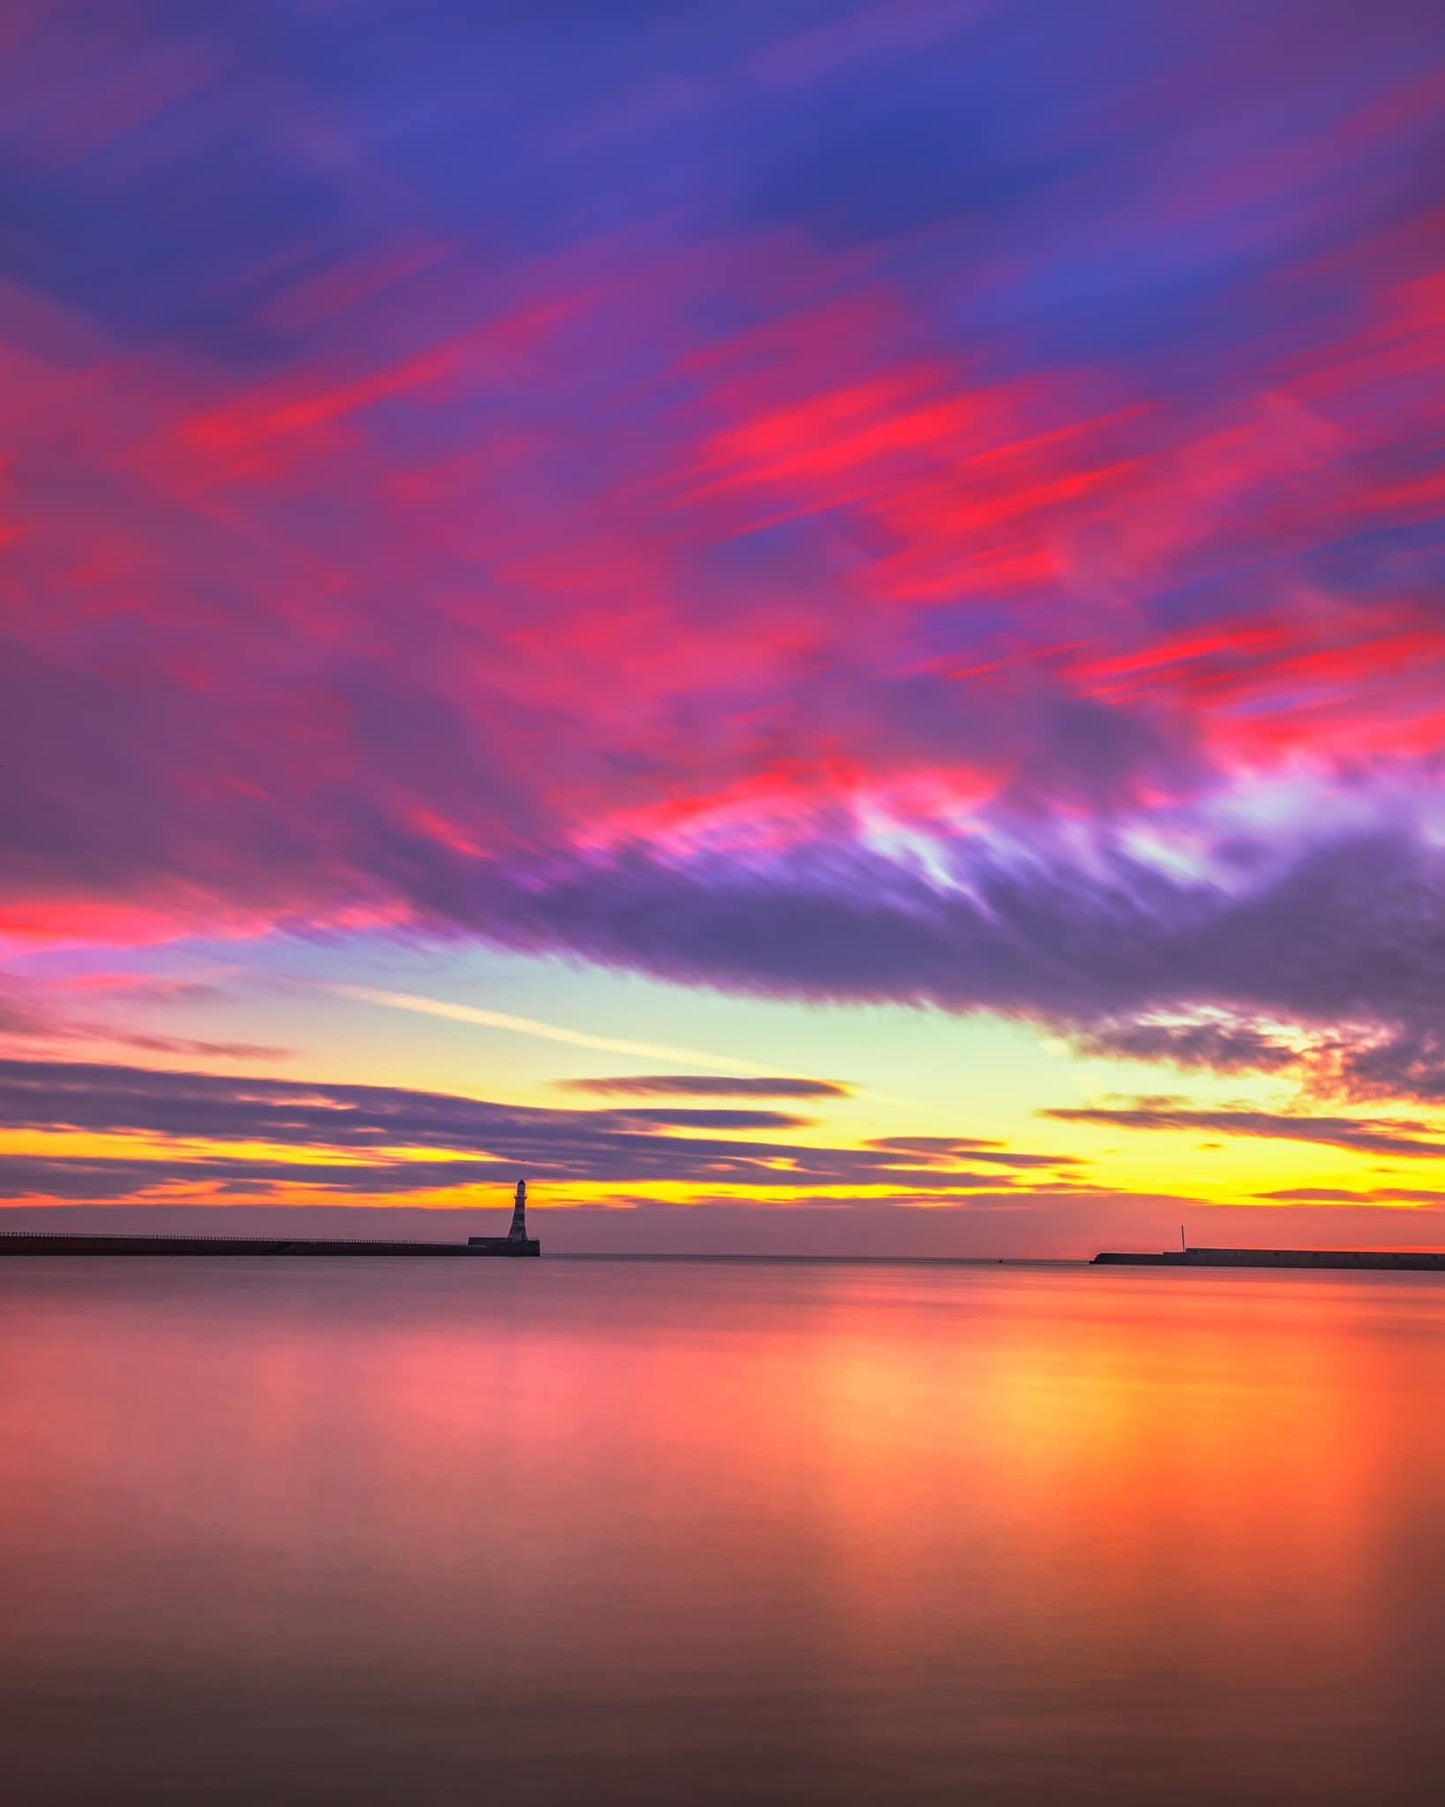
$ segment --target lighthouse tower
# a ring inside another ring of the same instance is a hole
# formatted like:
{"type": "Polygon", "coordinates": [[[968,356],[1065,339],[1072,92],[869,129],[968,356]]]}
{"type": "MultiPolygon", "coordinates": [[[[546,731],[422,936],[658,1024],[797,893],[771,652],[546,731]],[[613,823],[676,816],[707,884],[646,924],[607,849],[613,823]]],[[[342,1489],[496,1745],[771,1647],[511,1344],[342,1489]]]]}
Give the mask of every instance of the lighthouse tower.
{"type": "Polygon", "coordinates": [[[526,1191],[526,1179],[519,1179],[516,1186],[512,1218],[508,1234],[504,1236],[475,1236],[469,1238],[466,1247],[469,1252],[494,1256],[540,1256],[540,1241],[528,1235],[525,1219],[526,1191]]]}

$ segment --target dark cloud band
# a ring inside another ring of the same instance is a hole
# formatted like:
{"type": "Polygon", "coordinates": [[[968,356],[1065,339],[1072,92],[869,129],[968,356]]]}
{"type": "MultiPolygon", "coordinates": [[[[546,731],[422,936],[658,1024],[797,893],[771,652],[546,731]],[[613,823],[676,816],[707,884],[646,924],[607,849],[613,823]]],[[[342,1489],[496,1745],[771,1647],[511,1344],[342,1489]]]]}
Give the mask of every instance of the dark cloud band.
{"type": "Polygon", "coordinates": [[[158,1159],[10,1156],[4,1172],[13,1191],[52,1185],[62,1197],[105,1197],[169,1183],[215,1185],[232,1190],[300,1187],[337,1194],[426,1191],[526,1175],[538,1180],[619,1186],[648,1183],[789,1190],[883,1186],[931,1193],[1001,1187],[1010,1181],[998,1168],[1055,1168],[1068,1158],[959,1145],[954,1155],[877,1147],[855,1149],[672,1131],[789,1128],[795,1120],[769,1111],[541,1109],[393,1088],[230,1077],[115,1066],[0,1060],[0,1128],[68,1130],[165,1138],[171,1151],[158,1159]],[[298,1151],[297,1159],[237,1157],[210,1148],[220,1142],[298,1151]]]}

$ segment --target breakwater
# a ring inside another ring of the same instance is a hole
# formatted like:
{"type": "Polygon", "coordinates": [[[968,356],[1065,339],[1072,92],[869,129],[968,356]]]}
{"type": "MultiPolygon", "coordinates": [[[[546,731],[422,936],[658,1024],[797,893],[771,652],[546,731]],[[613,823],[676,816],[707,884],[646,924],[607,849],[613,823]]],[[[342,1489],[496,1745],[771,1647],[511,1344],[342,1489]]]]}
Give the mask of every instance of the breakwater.
{"type": "Polygon", "coordinates": [[[1445,1253],[1411,1251],[1191,1248],[1156,1253],[1100,1251],[1092,1260],[1095,1265],[1203,1268],[1312,1269],[1445,1272],[1445,1253]]]}
{"type": "Polygon", "coordinates": [[[391,1257],[415,1258],[540,1257],[540,1241],[528,1235],[525,1218],[527,1187],[523,1178],[516,1186],[509,1232],[504,1236],[474,1236],[463,1242],[392,1240],[360,1238],[310,1238],[38,1232],[0,1232],[0,1257],[47,1256],[165,1257],[212,1256],[391,1257]]]}
{"type": "Polygon", "coordinates": [[[484,1237],[458,1243],[364,1239],[314,1239],[270,1237],[186,1236],[0,1232],[0,1258],[27,1256],[281,1256],[345,1257],[360,1256],[409,1257],[539,1257],[541,1244],[536,1238],[484,1237]]]}

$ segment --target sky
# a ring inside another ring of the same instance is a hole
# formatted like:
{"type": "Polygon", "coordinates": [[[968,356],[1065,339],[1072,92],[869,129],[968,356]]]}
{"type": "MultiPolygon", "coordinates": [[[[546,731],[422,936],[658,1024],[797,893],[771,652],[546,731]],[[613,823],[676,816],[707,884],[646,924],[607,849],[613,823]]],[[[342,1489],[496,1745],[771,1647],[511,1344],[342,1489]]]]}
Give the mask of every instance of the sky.
{"type": "Polygon", "coordinates": [[[1445,28],[1429,2],[882,0],[869,4],[444,4],[437,0],[11,0],[0,34],[0,1222],[382,1225],[443,1237],[498,1214],[525,1171],[544,1241],[561,1248],[1060,1256],[1164,1241],[1445,1245],[1445,28]]]}

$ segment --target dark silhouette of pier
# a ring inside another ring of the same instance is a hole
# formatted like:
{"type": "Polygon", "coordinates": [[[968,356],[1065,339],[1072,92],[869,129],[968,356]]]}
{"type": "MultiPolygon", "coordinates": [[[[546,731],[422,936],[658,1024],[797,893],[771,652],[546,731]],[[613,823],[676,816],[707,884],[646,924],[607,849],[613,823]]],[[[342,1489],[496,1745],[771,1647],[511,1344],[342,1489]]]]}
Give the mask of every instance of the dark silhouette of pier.
{"type": "Polygon", "coordinates": [[[1445,1253],[1412,1251],[1369,1251],[1290,1249],[1244,1249],[1186,1247],[1156,1253],[1107,1251],[1096,1254],[1092,1264],[1159,1267],[1408,1271],[1445,1272],[1445,1253]]]}
{"type": "Polygon", "coordinates": [[[465,1243],[368,1239],[146,1235],[27,1232],[0,1233],[0,1256],[301,1256],[334,1257],[373,1256],[417,1258],[540,1257],[540,1241],[528,1235],[525,1221],[526,1181],[517,1182],[510,1229],[505,1236],[470,1237],[465,1243]]]}

